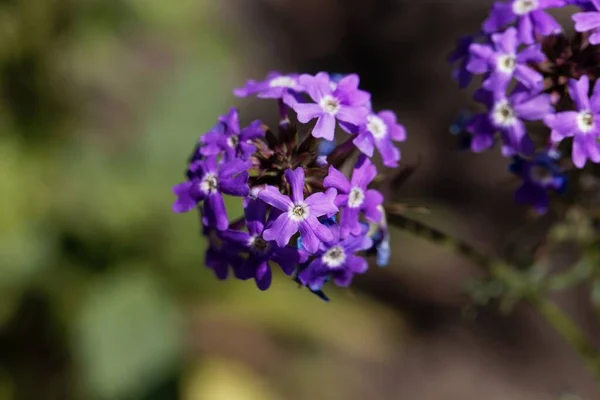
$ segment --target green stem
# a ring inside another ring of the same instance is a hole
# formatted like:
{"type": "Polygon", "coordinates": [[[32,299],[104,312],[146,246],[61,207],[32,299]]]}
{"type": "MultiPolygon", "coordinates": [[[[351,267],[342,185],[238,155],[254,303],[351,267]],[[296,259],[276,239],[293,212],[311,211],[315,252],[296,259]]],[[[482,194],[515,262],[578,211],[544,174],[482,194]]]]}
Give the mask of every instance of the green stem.
{"type": "Polygon", "coordinates": [[[389,205],[385,207],[389,224],[405,230],[450,250],[471,260],[489,275],[499,280],[509,287],[523,294],[528,301],[579,355],[584,361],[589,370],[594,376],[600,384],[600,355],[598,351],[572,319],[566,314],[554,303],[546,298],[536,285],[528,282],[525,274],[501,261],[492,259],[465,243],[423,223],[402,215],[405,208],[399,205],[389,205]]]}

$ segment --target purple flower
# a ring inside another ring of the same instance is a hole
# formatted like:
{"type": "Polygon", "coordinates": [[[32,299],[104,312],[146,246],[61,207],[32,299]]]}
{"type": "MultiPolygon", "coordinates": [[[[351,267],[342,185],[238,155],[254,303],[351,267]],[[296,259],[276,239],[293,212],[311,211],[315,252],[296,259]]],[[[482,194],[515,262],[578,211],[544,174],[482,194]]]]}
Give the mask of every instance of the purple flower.
{"type": "Polygon", "coordinates": [[[600,162],[600,144],[598,140],[600,137],[600,84],[596,83],[591,98],[588,96],[589,90],[589,78],[584,74],[578,81],[573,79],[569,80],[568,89],[570,96],[576,107],[577,111],[572,111],[560,112],[556,114],[547,116],[543,121],[552,129],[551,140],[555,145],[567,137],[573,137],[572,156],[572,161],[578,168],[582,168],[588,159],[595,163],[600,162]]]}
{"type": "Polygon", "coordinates": [[[223,280],[227,279],[229,274],[229,266],[232,266],[234,270],[234,274],[240,279],[239,270],[238,266],[242,265],[243,259],[235,252],[230,251],[231,245],[226,238],[222,236],[223,232],[212,228],[205,228],[202,233],[207,237],[209,245],[205,255],[205,265],[209,268],[213,270],[218,279],[223,280]]]}
{"type": "Polygon", "coordinates": [[[530,89],[537,87],[543,81],[543,76],[529,67],[527,63],[544,61],[546,58],[539,45],[533,45],[518,53],[517,50],[519,43],[517,39],[517,30],[511,26],[504,32],[490,35],[493,46],[474,43],[469,48],[471,57],[466,67],[470,72],[477,74],[490,73],[488,78],[483,83],[483,88],[490,91],[504,91],[513,76],[526,87],[530,89]]]}
{"type": "Polygon", "coordinates": [[[575,23],[575,31],[582,32],[593,31],[589,38],[589,42],[595,45],[600,43],[600,0],[590,0],[589,7],[590,11],[582,12],[574,14],[572,18],[575,23]]]}
{"type": "Polygon", "coordinates": [[[349,286],[355,274],[361,274],[367,271],[368,267],[367,261],[363,258],[355,255],[356,252],[369,249],[372,245],[372,240],[364,233],[358,236],[350,236],[345,239],[341,240],[340,239],[337,227],[333,226],[331,229],[333,240],[328,243],[322,243],[319,247],[314,259],[298,276],[301,283],[313,290],[319,290],[327,280],[332,279],[334,283],[338,286],[344,287],[349,286]]]}
{"type": "Polygon", "coordinates": [[[341,209],[340,230],[341,237],[345,237],[350,233],[354,235],[359,235],[362,229],[359,219],[360,211],[370,221],[376,223],[380,222],[382,214],[378,206],[382,204],[383,198],[380,192],[372,189],[367,190],[367,186],[377,176],[377,169],[366,156],[362,156],[357,163],[350,181],[340,172],[331,165],[329,169],[329,173],[324,181],[325,187],[331,187],[338,190],[338,195],[335,200],[336,205],[341,209]]]}
{"type": "Polygon", "coordinates": [[[263,81],[248,80],[245,86],[234,90],[234,95],[241,97],[246,97],[250,95],[256,94],[258,98],[271,98],[280,99],[282,98],[291,91],[299,92],[303,91],[298,79],[299,75],[295,74],[284,75],[274,71],[268,73],[265,80],[263,81]]]}
{"type": "Polygon", "coordinates": [[[225,152],[225,161],[230,161],[236,158],[240,158],[245,161],[257,150],[252,141],[265,135],[261,121],[257,120],[253,122],[247,127],[240,131],[238,111],[233,106],[228,113],[219,117],[219,124],[201,138],[203,145],[200,150],[201,154],[207,156],[216,155],[225,152]]]}
{"type": "Polygon", "coordinates": [[[234,196],[247,196],[249,192],[248,182],[249,176],[247,171],[250,167],[250,161],[244,161],[237,159],[227,163],[218,165],[216,156],[212,156],[202,160],[195,161],[190,165],[189,172],[190,180],[174,186],[173,191],[178,198],[173,205],[173,211],[178,213],[187,212],[195,208],[199,202],[203,200],[203,210],[202,223],[208,227],[215,227],[219,230],[226,230],[229,224],[222,193],[234,196]]]}
{"type": "Polygon", "coordinates": [[[373,148],[376,147],[381,155],[385,166],[390,167],[397,167],[401,156],[399,150],[393,145],[392,140],[397,141],[402,141],[406,140],[406,132],[404,127],[397,123],[396,115],[391,111],[386,110],[375,114],[371,114],[367,116],[366,121],[359,129],[359,133],[353,141],[356,146],[361,152],[370,157],[373,155],[373,148]]]}
{"type": "Polygon", "coordinates": [[[366,92],[358,90],[359,77],[353,74],[346,76],[337,83],[330,81],[329,75],[323,71],[314,76],[304,74],[300,76],[299,81],[311,98],[317,104],[295,102],[289,105],[296,111],[299,122],[306,123],[316,118],[318,119],[312,133],[315,138],[323,138],[333,141],[336,124],[336,120],[342,122],[353,125],[362,125],[370,109],[366,105],[370,100],[370,95],[366,92]]]}
{"type": "Polygon", "coordinates": [[[315,193],[304,200],[304,171],[301,166],[293,170],[289,169],[284,173],[291,191],[291,198],[280,193],[278,188],[268,185],[257,194],[259,198],[282,212],[275,220],[263,233],[263,238],[268,241],[275,240],[280,247],[286,246],[293,235],[299,231],[305,248],[308,252],[313,253],[317,250],[320,242],[327,242],[333,239],[331,233],[325,226],[321,224],[317,218],[324,215],[332,215],[338,212],[338,207],[333,203],[338,192],[334,189],[329,189],[324,193],[315,193]]]}
{"type": "Polygon", "coordinates": [[[454,51],[448,55],[447,60],[448,63],[453,64],[460,61],[459,65],[453,70],[452,75],[453,79],[458,82],[460,88],[466,88],[472,80],[473,74],[466,68],[469,58],[470,53],[469,48],[481,35],[469,35],[467,36],[463,36],[458,39],[457,45],[454,51]]]}
{"type": "Polygon", "coordinates": [[[559,193],[563,192],[566,186],[566,176],[562,174],[554,159],[545,153],[535,155],[531,160],[526,160],[520,157],[516,157],[510,167],[510,171],[520,176],[523,180],[522,184],[515,193],[515,201],[519,204],[530,204],[538,213],[543,214],[548,210],[550,199],[548,192],[551,190],[559,193]]]}
{"type": "Polygon", "coordinates": [[[472,134],[471,149],[475,152],[481,152],[493,145],[495,132],[499,131],[503,144],[502,151],[505,156],[510,156],[520,153],[526,155],[532,154],[534,149],[532,141],[527,135],[526,129],[523,120],[540,120],[553,111],[549,94],[531,94],[523,85],[517,85],[509,96],[500,92],[494,93],[481,89],[476,92],[474,98],[488,107],[488,113],[477,114],[467,125],[467,130],[472,134]]]}
{"type": "Polygon", "coordinates": [[[500,31],[507,25],[517,20],[518,36],[520,41],[525,44],[532,44],[535,40],[535,35],[546,36],[558,33],[562,31],[560,24],[544,10],[550,8],[566,6],[565,0],[512,0],[507,3],[495,2],[488,18],[484,22],[482,28],[485,33],[494,33],[500,31]]]}
{"type": "Polygon", "coordinates": [[[261,200],[245,199],[245,218],[248,232],[229,230],[223,232],[222,236],[226,238],[239,249],[241,249],[246,252],[247,256],[239,265],[239,274],[242,279],[254,278],[258,288],[262,290],[266,290],[271,285],[272,275],[269,265],[270,260],[280,265],[284,273],[289,276],[293,273],[299,260],[298,250],[290,247],[280,247],[273,241],[266,241],[262,236],[266,224],[267,204],[261,200]]]}

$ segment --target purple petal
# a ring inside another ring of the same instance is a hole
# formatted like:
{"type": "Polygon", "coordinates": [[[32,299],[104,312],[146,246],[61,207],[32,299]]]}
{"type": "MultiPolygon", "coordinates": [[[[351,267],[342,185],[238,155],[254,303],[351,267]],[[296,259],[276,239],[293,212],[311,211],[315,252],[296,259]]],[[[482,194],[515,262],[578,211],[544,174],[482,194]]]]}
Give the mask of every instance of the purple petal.
{"type": "Polygon", "coordinates": [[[316,217],[309,215],[307,218],[299,223],[299,229],[302,239],[302,243],[305,249],[310,253],[315,253],[318,249],[320,242],[328,242],[332,240],[333,236],[330,230],[319,222],[316,217]]]}
{"type": "Polygon", "coordinates": [[[543,76],[536,71],[525,65],[517,65],[514,72],[514,76],[519,82],[523,83],[526,87],[530,88],[534,88],[538,86],[543,80],[543,76]]]}
{"type": "Polygon", "coordinates": [[[309,103],[296,103],[292,106],[295,112],[296,110],[298,121],[302,123],[307,123],[313,119],[319,117],[325,113],[321,106],[317,104],[309,103]]]}
{"type": "Polygon", "coordinates": [[[393,111],[385,110],[378,113],[377,116],[381,118],[386,124],[388,128],[388,133],[392,140],[397,141],[406,141],[406,132],[405,127],[397,123],[397,119],[396,115],[393,111]]]}
{"type": "Polygon", "coordinates": [[[361,234],[362,228],[359,222],[359,208],[345,207],[341,210],[340,227],[340,233],[341,237],[345,238],[348,234],[357,235],[361,234]]]}
{"type": "Polygon", "coordinates": [[[219,121],[223,123],[226,127],[228,131],[227,133],[239,134],[240,131],[238,111],[235,107],[231,107],[227,114],[223,115],[219,117],[219,121]]]}
{"type": "Polygon", "coordinates": [[[360,187],[361,189],[365,189],[368,185],[377,175],[377,169],[367,157],[362,156],[358,161],[353,172],[351,180],[351,185],[360,187]]]}
{"type": "Polygon", "coordinates": [[[261,290],[265,290],[269,288],[271,284],[272,278],[272,273],[267,261],[262,261],[257,268],[256,271],[255,279],[257,287],[261,290]]]}
{"type": "Polygon", "coordinates": [[[514,112],[521,118],[527,120],[541,120],[547,115],[552,113],[553,109],[551,104],[550,95],[545,94],[541,94],[530,99],[524,102],[517,104],[513,104],[514,112]]]}
{"type": "Polygon", "coordinates": [[[308,197],[305,201],[309,208],[309,212],[311,216],[318,217],[327,214],[331,214],[336,213],[339,211],[337,206],[335,205],[334,201],[337,195],[337,190],[334,188],[330,188],[323,192],[315,193],[308,197]]]}
{"type": "Polygon", "coordinates": [[[304,171],[302,167],[298,167],[294,170],[288,169],[285,172],[285,177],[287,181],[290,186],[291,192],[291,197],[294,204],[301,204],[304,200],[304,195],[303,193],[305,180],[305,176],[304,171]]]}
{"type": "Polygon", "coordinates": [[[572,19],[575,23],[575,30],[579,32],[586,32],[590,30],[595,29],[600,27],[600,12],[581,12],[573,15],[572,19]]]}
{"type": "Polygon", "coordinates": [[[518,36],[521,42],[525,44],[534,44],[533,25],[530,14],[526,14],[521,16],[518,21],[518,36]]]}
{"type": "Polygon", "coordinates": [[[196,207],[197,203],[195,199],[190,196],[190,189],[192,185],[192,182],[187,181],[176,185],[172,189],[173,192],[177,197],[176,201],[173,203],[172,208],[173,212],[180,213],[188,212],[196,207]]]}
{"type": "Polygon", "coordinates": [[[271,259],[280,266],[284,273],[289,276],[294,272],[297,265],[299,261],[299,255],[297,250],[293,248],[289,247],[284,247],[276,249],[271,259]]]}
{"type": "Polygon", "coordinates": [[[541,45],[531,45],[526,48],[517,55],[517,63],[522,64],[529,62],[543,62],[546,58],[545,54],[541,50],[541,45]]]}
{"type": "Polygon", "coordinates": [[[510,54],[515,53],[518,45],[517,38],[517,31],[514,27],[510,27],[502,33],[496,33],[491,35],[491,39],[495,46],[498,51],[506,54],[510,54]]]}
{"type": "Polygon", "coordinates": [[[587,143],[586,148],[589,159],[594,163],[600,163],[600,143],[598,142],[598,138],[594,135],[586,135],[585,139],[587,143]]]}
{"type": "Polygon", "coordinates": [[[579,168],[583,168],[587,160],[587,155],[586,146],[587,144],[583,136],[576,136],[573,141],[572,152],[572,160],[575,166],[579,168]]]}
{"type": "Polygon", "coordinates": [[[273,186],[268,185],[258,193],[258,198],[262,200],[268,204],[282,211],[287,212],[288,209],[293,206],[293,204],[290,198],[280,193],[278,189],[273,186]]]}
{"type": "Polygon", "coordinates": [[[328,171],[328,175],[324,179],[323,183],[326,188],[332,187],[337,189],[340,192],[345,193],[349,193],[350,189],[350,183],[346,177],[339,171],[332,166],[330,166],[328,171]]]}
{"type": "Polygon", "coordinates": [[[494,5],[487,19],[483,22],[482,28],[485,33],[492,33],[500,31],[504,26],[512,22],[516,19],[516,15],[512,12],[512,5],[507,3],[498,3],[497,1],[494,5]]]}
{"type": "Polygon", "coordinates": [[[329,84],[330,82],[329,75],[324,72],[319,72],[316,76],[312,76],[307,74],[304,74],[299,77],[299,81],[300,85],[304,87],[306,91],[312,99],[314,101],[318,103],[324,96],[332,92],[331,88],[329,84]]]}
{"type": "Polygon", "coordinates": [[[335,271],[333,279],[333,281],[337,286],[342,287],[346,287],[350,286],[351,283],[354,275],[349,271],[344,269],[344,270],[335,271]]]}
{"type": "Polygon", "coordinates": [[[366,272],[368,268],[368,265],[365,259],[361,257],[353,255],[351,255],[347,258],[346,265],[346,266],[351,272],[360,274],[366,272]]]}
{"type": "Polygon", "coordinates": [[[244,199],[244,213],[249,233],[254,235],[257,234],[261,234],[264,228],[264,223],[266,218],[267,210],[267,203],[260,199],[250,199],[246,198],[248,199],[244,199]]]}
{"type": "Polygon", "coordinates": [[[558,142],[566,137],[571,136],[578,130],[577,125],[577,117],[578,113],[574,111],[567,111],[549,115],[544,118],[544,123],[552,129],[552,138],[551,138],[553,142],[558,142]]]}
{"type": "Polygon", "coordinates": [[[373,144],[374,139],[373,139],[372,135],[365,130],[365,131],[358,134],[353,140],[353,144],[364,154],[369,157],[373,156],[374,145],[373,144]]]}
{"type": "Polygon", "coordinates": [[[382,204],[384,200],[383,195],[379,191],[372,189],[366,191],[365,200],[363,205],[365,217],[371,221],[378,224],[381,220],[382,214],[380,209],[378,206],[382,204]]]}
{"type": "Polygon", "coordinates": [[[575,104],[578,110],[589,110],[591,106],[588,95],[589,91],[589,79],[587,75],[582,75],[579,80],[571,79],[569,80],[568,87],[569,94],[571,98],[575,104]]]}
{"type": "Polygon", "coordinates": [[[316,124],[311,134],[316,138],[323,138],[327,140],[333,140],[334,136],[336,121],[335,117],[328,113],[323,113],[318,119],[316,124]]]}
{"type": "Polygon", "coordinates": [[[599,113],[600,111],[600,83],[596,82],[593,89],[593,93],[590,100],[591,106],[592,111],[595,113],[599,113]]]}
{"type": "Polygon", "coordinates": [[[358,107],[342,105],[335,117],[341,121],[347,122],[354,125],[360,125],[364,123],[369,112],[368,108],[364,107],[358,107]]]}
{"type": "Polygon", "coordinates": [[[375,144],[381,155],[384,165],[387,167],[393,168],[398,166],[398,162],[400,159],[400,152],[398,148],[389,140],[384,138],[380,140],[376,140],[375,144]]]}
{"type": "Polygon", "coordinates": [[[220,178],[219,183],[219,188],[221,192],[234,196],[248,196],[249,192],[249,188],[247,183],[249,178],[248,172],[243,172],[238,174],[227,179],[220,178]]]}
{"type": "Polygon", "coordinates": [[[283,247],[287,245],[292,237],[298,230],[298,224],[289,218],[288,214],[284,212],[274,221],[272,225],[263,232],[263,238],[268,241],[276,241],[279,247],[283,247]]]}
{"type": "Polygon", "coordinates": [[[554,18],[544,11],[538,9],[530,13],[534,25],[536,30],[541,36],[546,36],[559,33],[563,30],[561,26],[554,18]]]}
{"type": "Polygon", "coordinates": [[[207,197],[204,202],[204,214],[202,218],[202,221],[205,226],[214,227],[221,231],[228,229],[229,223],[223,198],[219,193],[214,193],[208,196],[207,197]]]}

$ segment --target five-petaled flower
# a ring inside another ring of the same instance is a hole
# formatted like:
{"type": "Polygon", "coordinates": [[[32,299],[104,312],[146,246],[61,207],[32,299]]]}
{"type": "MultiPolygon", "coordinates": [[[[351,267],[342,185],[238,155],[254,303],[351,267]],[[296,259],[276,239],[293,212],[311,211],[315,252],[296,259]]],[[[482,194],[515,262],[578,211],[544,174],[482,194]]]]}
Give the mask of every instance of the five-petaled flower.
{"type": "Polygon", "coordinates": [[[376,147],[380,153],[385,166],[390,167],[397,167],[401,156],[399,150],[391,141],[402,141],[406,140],[406,132],[404,127],[397,123],[396,115],[391,111],[385,110],[375,114],[371,114],[367,116],[366,123],[359,128],[359,132],[353,141],[356,147],[364,154],[370,157],[372,156],[374,147],[376,147]]]}

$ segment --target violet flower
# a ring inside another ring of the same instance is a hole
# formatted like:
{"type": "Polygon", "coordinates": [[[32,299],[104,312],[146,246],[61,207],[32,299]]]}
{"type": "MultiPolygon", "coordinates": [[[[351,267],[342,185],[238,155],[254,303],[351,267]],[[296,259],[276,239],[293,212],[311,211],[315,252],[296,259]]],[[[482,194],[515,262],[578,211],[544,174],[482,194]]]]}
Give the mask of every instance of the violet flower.
{"type": "Polygon", "coordinates": [[[517,30],[511,26],[504,32],[491,35],[492,45],[488,45],[473,43],[469,48],[471,57],[466,67],[469,71],[476,74],[489,73],[489,77],[483,82],[483,88],[490,91],[505,91],[508,84],[513,77],[529,89],[539,86],[543,80],[543,76],[529,67],[527,63],[544,61],[546,57],[542,52],[540,45],[532,45],[519,52],[517,50],[520,43],[517,38],[517,30]]]}
{"type": "Polygon", "coordinates": [[[584,75],[578,80],[570,79],[568,86],[569,94],[575,105],[577,111],[567,111],[547,116],[543,121],[552,129],[551,136],[552,143],[557,144],[567,137],[573,137],[572,156],[572,160],[575,166],[582,169],[588,159],[595,163],[600,163],[600,144],[598,140],[600,137],[600,84],[596,83],[591,98],[588,95],[590,86],[588,75],[584,75]]]}
{"type": "Polygon", "coordinates": [[[315,193],[304,200],[304,171],[301,166],[293,170],[289,169],[284,173],[291,191],[291,197],[281,194],[278,188],[268,185],[258,193],[258,198],[264,201],[282,212],[272,224],[263,233],[263,238],[268,241],[275,240],[280,247],[286,246],[293,235],[299,231],[305,248],[308,252],[313,253],[317,250],[320,242],[326,242],[332,240],[332,235],[328,228],[321,224],[317,218],[324,215],[333,215],[339,211],[334,202],[337,193],[336,189],[329,189],[323,193],[315,193]]]}
{"type": "Polygon", "coordinates": [[[554,191],[559,193],[563,192],[566,186],[566,176],[561,172],[554,159],[548,153],[542,153],[534,156],[530,161],[517,156],[510,167],[510,171],[520,176],[524,180],[515,193],[515,202],[519,204],[526,204],[530,205],[540,214],[547,212],[550,202],[549,191],[554,191]]]}
{"type": "Polygon", "coordinates": [[[518,36],[520,41],[525,44],[532,44],[535,40],[535,35],[546,36],[559,33],[562,31],[560,24],[544,10],[549,8],[562,7],[566,5],[565,0],[511,0],[508,2],[495,2],[489,16],[483,23],[482,28],[485,33],[495,33],[500,31],[507,25],[517,20],[518,36]]]}
{"type": "Polygon", "coordinates": [[[298,92],[302,92],[303,90],[298,80],[299,74],[290,74],[286,75],[273,71],[267,74],[266,78],[262,81],[248,80],[245,86],[234,90],[234,95],[240,97],[246,97],[250,95],[255,95],[259,98],[267,98],[280,99],[282,98],[291,91],[298,92]]]}
{"type": "Polygon", "coordinates": [[[329,243],[321,243],[315,257],[308,267],[299,273],[298,278],[301,283],[314,291],[320,290],[324,283],[330,279],[338,286],[345,287],[349,286],[355,274],[361,274],[367,271],[368,267],[367,261],[362,257],[355,255],[356,252],[369,249],[372,245],[372,240],[367,236],[365,232],[358,236],[349,236],[341,241],[337,227],[332,225],[331,230],[333,238],[329,243]]]}
{"type": "Polygon", "coordinates": [[[406,140],[406,131],[404,127],[397,123],[397,119],[395,113],[388,110],[377,113],[368,115],[366,119],[366,123],[359,128],[359,132],[353,142],[360,151],[367,156],[372,157],[374,147],[376,147],[381,155],[385,166],[390,167],[397,167],[401,156],[400,152],[391,141],[402,141],[406,140]]]}
{"type": "Polygon", "coordinates": [[[595,45],[600,43],[600,0],[591,0],[588,2],[590,10],[574,14],[572,18],[575,23],[575,30],[579,32],[584,32],[593,31],[589,38],[589,42],[595,45]]]}
{"type": "Polygon", "coordinates": [[[362,212],[367,220],[376,223],[380,222],[382,215],[378,206],[383,203],[383,196],[376,190],[371,189],[367,190],[367,186],[373,181],[377,174],[377,169],[366,156],[362,156],[355,167],[350,181],[340,172],[332,166],[329,167],[329,173],[324,181],[325,187],[331,187],[338,190],[338,194],[335,200],[336,205],[341,209],[340,226],[340,232],[342,239],[349,234],[357,235],[361,233],[362,228],[359,222],[359,214],[362,212]]]}
{"type": "Polygon", "coordinates": [[[244,161],[237,159],[225,164],[218,165],[216,156],[212,156],[205,159],[195,161],[191,164],[188,172],[190,179],[173,187],[173,191],[177,198],[172,208],[174,212],[180,213],[187,212],[195,208],[199,202],[203,200],[203,210],[202,223],[208,227],[215,227],[219,230],[224,230],[228,228],[229,223],[222,194],[228,194],[234,196],[247,196],[249,192],[248,181],[249,177],[248,170],[251,165],[250,161],[244,161]]]}
{"type": "Polygon", "coordinates": [[[511,156],[517,154],[529,155],[533,153],[534,146],[527,134],[523,120],[540,120],[549,114],[553,112],[550,95],[546,94],[531,94],[523,85],[517,85],[510,95],[499,92],[494,93],[481,89],[476,92],[474,98],[485,105],[489,109],[488,113],[477,114],[467,125],[467,131],[472,134],[471,147],[472,151],[479,152],[486,150],[493,145],[495,132],[499,131],[503,143],[502,151],[505,156],[511,156]]]}
{"type": "Polygon", "coordinates": [[[243,259],[235,252],[231,252],[231,243],[229,243],[228,239],[223,237],[223,232],[212,228],[204,228],[203,233],[205,237],[207,237],[209,245],[205,255],[205,266],[213,270],[218,279],[223,280],[227,279],[229,275],[229,266],[233,267],[234,273],[238,279],[241,279],[239,267],[243,263],[243,259]]]}
{"type": "Polygon", "coordinates": [[[244,212],[248,232],[229,230],[223,232],[222,236],[227,239],[238,248],[246,252],[247,256],[239,265],[239,274],[242,279],[247,279],[254,278],[257,286],[261,290],[265,290],[269,288],[272,278],[272,274],[269,265],[270,260],[280,265],[284,273],[289,276],[293,273],[299,260],[298,250],[290,247],[280,247],[273,241],[266,241],[262,236],[266,224],[267,204],[261,200],[255,199],[245,199],[245,207],[244,212]]]}
{"type": "Polygon", "coordinates": [[[300,76],[299,81],[311,98],[316,104],[312,103],[288,102],[297,114],[298,122],[307,123],[316,118],[317,122],[311,134],[317,138],[324,138],[328,140],[333,140],[337,120],[352,125],[362,125],[370,109],[366,105],[370,99],[370,95],[366,92],[358,90],[358,76],[353,74],[346,76],[333,86],[328,74],[323,71],[314,76],[304,74],[300,76]]]}

